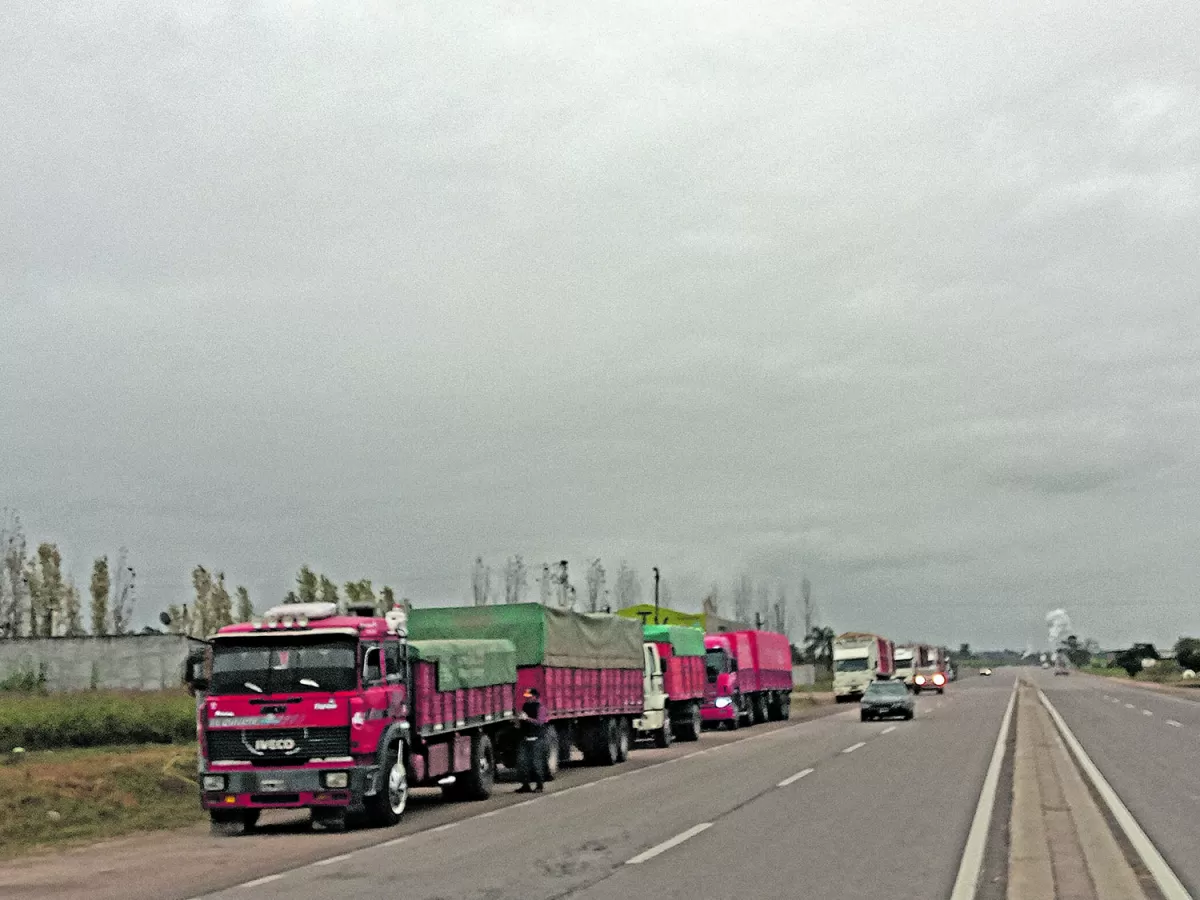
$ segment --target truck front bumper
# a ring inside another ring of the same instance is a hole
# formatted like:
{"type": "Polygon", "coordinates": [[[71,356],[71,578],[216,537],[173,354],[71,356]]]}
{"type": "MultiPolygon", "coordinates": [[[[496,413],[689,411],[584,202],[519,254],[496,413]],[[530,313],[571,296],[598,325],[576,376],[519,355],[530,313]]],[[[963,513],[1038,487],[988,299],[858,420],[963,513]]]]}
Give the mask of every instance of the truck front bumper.
{"type": "Polygon", "coordinates": [[[726,706],[703,706],[701,709],[701,717],[702,721],[707,722],[713,721],[717,722],[728,721],[735,719],[737,715],[737,709],[735,704],[731,702],[726,706]]]}
{"type": "Polygon", "coordinates": [[[238,770],[234,771],[206,770],[200,773],[202,807],[206,809],[233,808],[278,808],[347,807],[357,805],[364,795],[377,789],[378,767],[347,766],[335,768],[274,769],[238,770]],[[327,787],[322,776],[334,772],[344,772],[348,775],[346,787],[327,787]],[[224,778],[223,790],[206,790],[205,778],[224,778]]]}

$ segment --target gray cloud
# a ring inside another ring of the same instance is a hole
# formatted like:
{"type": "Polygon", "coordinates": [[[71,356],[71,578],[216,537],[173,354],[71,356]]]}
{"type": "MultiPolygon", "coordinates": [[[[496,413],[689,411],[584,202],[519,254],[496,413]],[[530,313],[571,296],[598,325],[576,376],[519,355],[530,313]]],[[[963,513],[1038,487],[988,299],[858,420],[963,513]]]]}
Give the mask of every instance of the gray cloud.
{"type": "Polygon", "coordinates": [[[1200,88],[1193,59],[1200,9],[1186,1],[909,7],[880,1],[829,11],[776,2],[533,8],[235,4],[207,6],[29,4],[6,17],[0,76],[3,347],[0,351],[0,501],[20,508],[34,533],[59,539],[80,578],[91,555],[128,543],[149,605],[179,599],[195,561],[222,567],[261,597],[279,596],[300,561],[385,582],[435,602],[464,596],[470,559],[522,551],[532,560],[601,556],[663,567],[689,596],[748,567],[792,584],[807,571],[833,625],[992,644],[1041,637],[1045,610],[1065,605],[1077,627],[1107,642],[1193,631],[1199,413],[1200,88]]]}

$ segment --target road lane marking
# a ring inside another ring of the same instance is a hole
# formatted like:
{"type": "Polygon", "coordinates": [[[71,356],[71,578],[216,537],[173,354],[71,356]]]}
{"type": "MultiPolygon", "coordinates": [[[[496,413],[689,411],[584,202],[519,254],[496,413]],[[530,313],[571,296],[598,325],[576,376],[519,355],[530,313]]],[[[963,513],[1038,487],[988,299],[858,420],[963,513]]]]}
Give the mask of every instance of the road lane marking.
{"type": "MultiPolygon", "coordinates": [[[[409,836],[405,836],[393,839],[392,839],[376,846],[383,848],[387,848],[399,845],[408,841],[409,836]]],[[[363,849],[372,849],[370,846],[363,849]]]]}
{"type": "Polygon", "coordinates": [[[777,787],[786,787],[812,773],[815,769],[811,768],[807,768],[789,777],[778,783],[777,787]]]}
{"type": "Polygon", "coordinates": [[[865,746],[865,742],[859,742],[855,744],[842,750],[841,753],[846,754],[851,753],[864,746],[865,746]]]}
{"type": "Polygon", "coordinates": [[[712,823],[708,822],[699,824],[652,848],[628,860],[625,865],[635,865],[643,863],[681,844],[711,827],[712,823]]]}
{"type": "Polygon", "coordinates": [[[1142,710],[1143,715],[1148,716],[1153,716],[1153,712],[1149,710],[1145,709],[1142,710]]]}
{"type": "Polygon", "coordinates": [[[950,900],[974,900],[982,867],[989,829],[994,807],[1000,772],[1007,744],[1017,692],[1017,681],[1015,681],[1001,722],[999,732],[980,792],[979,798],[965,846],[950,900]]]}
{"type": "Polygon", "coordinates": [[[1183,727],[1181,723],[1177,721],[1172,719],[1165,720],[1167,725],[1174,727],[1178,727],[1176,728],[1183,727]]]}
{"type": "Polygon", "coordinates": [[[1128,709],[1133,709],[1135,708],[1134,704],[1129,703],[1125,703],[1124,706],[1128,709]]]}
{"type": "Polygon", "coordinates": [[[311,864],[316,867],[321,867],[331,865],[350,859],[352,855],[351,853],[347,853],[331,857],[311,864]]]}
{"type": "Polygon", "coordinates": [[[248,889],[257,887],[280,880],[284,877],[284,873],[270,875],[238,885],[238,888],[248,889]]]}
{"type": "Polygon", "coordinates": [[[890,733],[896,730],[897,726],[893,725],[883,729],[880,733],[881,735],[885,735],[890,733]]]}
{"type": "Polygon", "coordinates": [[[457,826],[460,822],[451,822],[429,829],[422,833],[429,834],[433,834],[443,832],[451,829],[457,826]]]}
{"type": "Polygon", "coordinates": [[[1131,845],[1153,878],[1164,900],[1192,900],[1191,896],[1128,809],[1101,773],[1043,691],[1038,689],[1039,699],[1057,726],[1062,737],[1072,751],[1080,767],[1091,781],[1093,786],[1106,804],[1131,845]]]}

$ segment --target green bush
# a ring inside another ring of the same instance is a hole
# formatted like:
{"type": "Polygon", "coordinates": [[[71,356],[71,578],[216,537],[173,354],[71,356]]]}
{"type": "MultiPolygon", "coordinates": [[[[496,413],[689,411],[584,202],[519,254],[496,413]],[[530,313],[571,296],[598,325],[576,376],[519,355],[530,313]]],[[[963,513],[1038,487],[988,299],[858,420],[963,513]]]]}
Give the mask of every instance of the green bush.
{"type": "Polygon", "coordinates": [[[140,692],[88,691],[62,694],[20,694],[8,693],[0,695],[0,753],[18,746],[29,750],[195,741],[195,699],[183,692],[140,692]]]}

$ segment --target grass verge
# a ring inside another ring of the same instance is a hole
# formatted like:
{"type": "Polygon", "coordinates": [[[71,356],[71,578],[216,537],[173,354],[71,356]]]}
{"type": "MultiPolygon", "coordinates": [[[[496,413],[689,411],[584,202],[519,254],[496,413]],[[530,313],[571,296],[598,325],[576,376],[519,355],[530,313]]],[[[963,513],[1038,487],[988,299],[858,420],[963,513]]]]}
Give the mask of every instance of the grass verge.
{"type": "Polygon", "coordinates": [[[0,859],[8,859],[47,849],[101,840],[135,832],[183,826],[203,820],[196,782],[196,751],[194,747],[154,745],[0,755],[0,859]]]}
{"type": "Polygon", "coordinates": [[[144,692],[102,691],[55,694],[3,692],[0,696],[0,753],[20,746],[26,750],[56,749],[126,744],[189,742],[196,740],[196,706],[193,698],[183,691],[144,692]]]}

